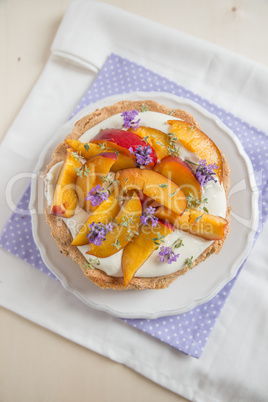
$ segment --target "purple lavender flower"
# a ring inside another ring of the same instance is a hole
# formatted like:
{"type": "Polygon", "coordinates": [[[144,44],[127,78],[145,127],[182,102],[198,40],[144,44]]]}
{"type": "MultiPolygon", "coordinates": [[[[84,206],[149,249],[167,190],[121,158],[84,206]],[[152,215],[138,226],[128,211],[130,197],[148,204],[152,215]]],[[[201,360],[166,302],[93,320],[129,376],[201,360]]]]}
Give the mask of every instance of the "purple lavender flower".
{"type": "Polygon", "coordinates": [[[156,208],[149,206],[151,207],[146,208],[141,216],[140,220],[143,225],[148,225],[150,220],[151,220],[152,224],[152,227],[156,227],[158,223],[158,218],[155,217],[154,214],[156,210],[156,208]]]}
{"type": "Polygon", "coordinates": [[[99,223],[92,222],[94,223],[90,224],[89,225],[90,231],[87,235],[90,244],[91,243],[92,243],[97,246],[101,245],[102,241],[104,241],[107,233],[113,230],[113,225],[110,223],[106,225],[103,224],[99,222],[99,223]]]}
{"type": "Polygon", "coordinates": [[[160,256],[160,260],[162,263],[167,261],[168,264],[171,264],[172,262],[176,262],[180,254],[175,254],[171,247],[166,247],[162,246],[160,249],[159,256],[160,256]]]}
{"type": "Polygon", "coordinates": [[[130,153],[135,155],[136,161],[136,165],[138,166],[142,166],[150,164],[152,162],[152,158],[150,155],[152,151],[150,145],[142,147],[140,144],[134,151],[132,147],[129,148],[130,153]]]}
{"type": "Polygon", "coordinates": [[[213,176],[217,174],[212,170],[215,169],[219,169],[219,168],[215,163],[213,164],[206,164],[206,160],[204,159],[205,160],[200,160],[200,161],[196,170],[195,174],[196,178],[201,186],[204,186],[208,181],[212,180],[217,183],[217,179],[216,181],[213,176]]]}
{"type": "Polygon", "coordinates": [[[124,118],[123,127],[127,129],[130,128],[137,129],[135,128],[139,127],[140,119],[134,122],[135,117],[140,113],[135,109],[131,111],[125,111],[120,115],[124,118]]]}
{"type": "Polygon", "coordinates": [[[109,193],[107,189],[105,189],[98,184],[90,190],[85,198],[85,200],[90,201],[92,206],[97,206],[101,204],[101,203],[109,198],[109,193]]]}
{"type": "Polygon", "coordinates": [[[162,262],[166,262],[167,261],[169,265],[170,264],[173,262],[176,262],[180,254],[175,254],[174,250],[180,247],[184,246],[183,242],[181,238],[178,238],[178,239],[174,241],[170,247],[165,247],[163,245],[160,249],[159,255],[161,263],[162,262]]]}

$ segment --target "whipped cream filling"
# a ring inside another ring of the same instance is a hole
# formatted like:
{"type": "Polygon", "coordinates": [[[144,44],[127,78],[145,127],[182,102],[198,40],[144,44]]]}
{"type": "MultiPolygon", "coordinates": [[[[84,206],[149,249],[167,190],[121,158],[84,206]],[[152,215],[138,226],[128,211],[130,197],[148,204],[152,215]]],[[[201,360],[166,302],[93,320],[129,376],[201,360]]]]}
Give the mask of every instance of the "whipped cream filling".
{"type": "MultiPolygon", "coordinates": [[[[135,276],[140,277],[155,277],[170,274],[179,270],[185,266],[185,259],[193,257],[193,261],[213,242],[196,236],[178,229],[175,229],[172,233],[166,236],[162,245],[169,248],[178,238],[182,239],[184,245],[176,250],[180,255],[176,262],[170,264],[161,262],[158,254],[159,250],[154,251],[148,259],[137,272],[135,276]]],[[[225,192],[222,185],[218,182],[210,181],[203,187],[203,197],[207,199],[206,207],[211,214],[225,218],[227,206],[225,192]]],[[[179,120],[180,119],[157,112],[147,111],[139,114],[140,121],[140,125],[157,129],[167,134],[170,130],[167,121],[172,119],[179,120]]],[[[88,130],[78,139],[82,142],[88,142],[100,132],[98,131],[108,128],[115,128],[122,129],[122,118],[119,114],[112,116],[88,130]]],[[[123,276],[121,265],[121,261],[123,250],[107,258],[99,258],[100,263],[97,267],[111,276],[123,276]]],[[[45,196],[49,205],[52,205],[54,190],[61,167],[64,162],[59,162],[53,166],[47,174],[45,180],[45,196]]],[[[78,205],[72,218],[62,218],[69,229],[74,238],[90,215],[78,205]]],[[[177,145],[180,146],[180,158],[195,162],[199,162],[199,157],[186,149],[177,140],[177,145]]],[[[86,253],[88,250],[88,245],[77,247],[87,260],[91,257],[86,253]]]]}

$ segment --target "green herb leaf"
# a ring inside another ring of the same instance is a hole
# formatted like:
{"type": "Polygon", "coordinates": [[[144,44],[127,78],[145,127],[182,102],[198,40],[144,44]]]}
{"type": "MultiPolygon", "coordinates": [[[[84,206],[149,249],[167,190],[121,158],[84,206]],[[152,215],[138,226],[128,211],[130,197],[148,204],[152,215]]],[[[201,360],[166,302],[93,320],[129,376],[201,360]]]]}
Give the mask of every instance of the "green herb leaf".
{"type": "Polygon", "coordinates": [[[169,153],[172,157],[180,156],[180,147],[179,147],[174,144],[173,145],[171,148],[168,144],[167,149],[169,153]]]}
{"type": "Polygon", "coordinates": [[[174,249],[184,246],[183,241],[181,238],[179,238],[171,245],[171,249],[176,248],[174,249]]]}
{"type": "Polygon", "coordinates": [[[128,227],[129,226],[129,222],[127,217],[125,216],[124,216],[120,224],[120,226],[128,227]]]}
{"type": "Polygon", "coordinates": [[[185,158],[185,162],[198,166],[199,166],[199,163],[191,162],[193,161],[187,160],[185,158]]]}
{"type": "Polygon", "coordinates": [[[118,239],[116,239],[115,243],[112,244],[118,251],[121,247],[120,243],[118,239]]]}
{"type": "Polygon", "coordinates": [[[203,214],[199,216],[195,219],[195,222],[198,222],[202,219],[203,215],[203,214]]]}
{"type": "Polygon", "coordinates": [[[169,113],[169,115],[172,115],[173,114],[175,110],[171,110],[169,113]]]}
{"type": "Polygon", "coordinates": [[[148,142],[149,136],[145,136],[144,138],[143,136],[143,140],[147,143],[148,142]]]}
{"type": "Polygon", "coordinates": [[[185,265],[187,265],[189,269],[192,269],[193,267],[193,256],[189,257],[191,258],[186,258],[185,261],[185,265]]]}
{"type": "Polygon", "coordinates": [[[98,144],[102,150],[105,149],[106,149],[107,145],[106,143],[98,143],[98,144]]]}
{"type": "Polygon", "coordinates": [[[73,167],[73,168],[77,175],[78,176],[82,177],[83,175],[83,167],[77,168],[77,169],[73,167]]]}
{"type": "Polygon", "coordinates": [[[118,196],[118,200],[121,205],[124,201],[125,199],[125,196],[118,196]]]}
{"type": "Polygon", "coordinates": [[[87,152],[90,148],[89,144],[87,143],[86,144],[85,142],[84,147],[87,152]]]}
{"type": "Polygon", "coordinates": [[[108,182],[109,180],[109,172],[108,174],[104,176],[100,176],[101,180],[104,182],[108,182]]]}
{"type": "Polygon", "coordinates": [[[76,152],[72,152],[71,155],[77,160],[79,160],[79,154],[76,152]]]}
{"type": "Polygon", "coordinates": [[[133,237],[138,235],[140,233],[134,230],[130,229],[129,229],[127,234],[126,236],[126,240],[129,241],[133,241],[133,237]]]}
{"type": "Polygon", "coordinates": [[[147,105],[143,104],[141,107],[141,112],[149,111],[149,107],[147,105]]]}
{"type": "Polygon", "coordinates": [[[158,232],[157,237],[156,237],[152,239],[154,243],[158,246],[162,243],[164,243],[164,240],[163,240],[165,237],[165,235],[161,235],[160,232],[158,232]]]}
{"type": "Polygon", "coordinates": [[[155,143],[163,147],[165,146],[159,141],[156,141],[155,143]]]}
{"type": "Polygon", "coordinates": [[[176,189],[175,191],[168,195],[172,198],[179,190],[177,189],[176,189]]]}
{"type": "Polygon", "coordinates": [[[115,153],[118,157],[119,153],[118,150],[114,149],[116,148],[110,147],[108,146],[106,142],[102,143],[98,143],[99,147],[100,145],[101,150],[110,150],[110,151],[115,153]]]}
{"type": "Polygon", "coordinates": [[[192,208],[197,208],[202,204],[208,203],[207,198],[202,198],[201,200],[197,197],[193,197],[195,196],[191,193],[186,197],[187,205],[187,209],[192,208]]]}
{"type": "Polygon", "coordinates": [[[86,166],[84,166],[83,174],[86,176],[89,176],[89,173],[91,173],[88,167],[86,166]]]}
{"type": "Polygon", "coordinates": [[[174,142],[178,139],[176,135],[176,133],[172,133],[170,132],[166,135],[168,135],[169,141],[174,142]]]}
{"type": "Polygon", "coordinates": [[[100,265],[100,260],[98,258],[92,259],[94,258],[89,258],[87,263],[86,261],[82,266],[82,268],[84,268],[88,270],[91,270],[96,268],[96,266],[100,265]]]}
{"type": "Polygon", "coordinates": [[[164,183],[158,185],[160,186],[158,187],[163,188],[169,188],[168,184],[164,183]]]}

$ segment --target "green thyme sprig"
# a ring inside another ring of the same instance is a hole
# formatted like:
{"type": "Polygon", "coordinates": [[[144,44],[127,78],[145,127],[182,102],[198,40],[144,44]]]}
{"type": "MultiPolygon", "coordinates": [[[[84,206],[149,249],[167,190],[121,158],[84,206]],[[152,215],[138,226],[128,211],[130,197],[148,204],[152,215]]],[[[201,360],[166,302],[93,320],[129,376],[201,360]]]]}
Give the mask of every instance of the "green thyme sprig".
{"type": "Polygon", "coordinates": [[[154,142],[162,147],[164,147],[164,144],[162,142],[158,141],[154,142]]]}
{"type": "Polygon", "coordinates": [[[120,226],[129,227],[129,223],[130,224],[134,226],[135,224],[132,217],[131,216],[127,216],[125,214],[120,224],[120,226]]]}
{"type": "Polygon", "coordinates": [[[192,269],[193,267],[193,257],[192,255],[189,259],[189,257],[185,259],[185,265],[187,265],[189,269],[192,269]]]}
{"type": "Polygon", "coordinates": [[[126,239],[128,241],[132,241],[134,236],[136,236],[140,233],[136,231],[129,228],[127,232],[126,239]]]}
{"type": "Polygon", "coordinates": [[[115,243],[112,244],[118,251],[121,247],[121,245],[118,239],[117,240],[116,238],[115,243]]]}
{"type": "Polygon", "coordinates": [[[143,104],[141,107],[141,112],[149,111],[149,107],[147,105],[143,104]]]}
{"type": "Polygon", "coordinates": [[[178,139],[175,133],[170,132],[166,135],[168,135],[169,142],[172,143],[173,143],[178,139]]]}
{"type": "Polygon", "coordinates": [[[172,198],[176,193],[180,192],[180,189],[178,188],[176,189],[174,189],[176,190],[168,195],[172,198]]]}
{"type": "Polygon", "coordinates": [[[76,152],[72,152],[71,155],[77,160],[79,160],[81,156],[81,154],[79,154],[76,152]]]}
{"type": "Polygon", "coordinates": [[[88,167],[84,165],[84,166],[81,167],[77,169],[73,167],[73,168],[75,171],[77,175],[78,176],[82,177],[83,176],[89,176],[89,175],[91,172],[88,167]]]}
{"type": "Polygon", "coordinates": [[[172,249],[176,249],[181,247],[184,246],[183,241],[181,238],[178,238],[177,240],[172,243],[171,248],[172,249]]]}
{"type": "Polygon", "coordinates": [[[104,176],[100,176],[100,178],[104,183],[108,183],[112,180],[110,180],[110,175],[108,172],[108,174],[104,176]]]}
{"type": "Polygon", "coordinates": [[[86,261],[82,266],[82,268],[89,270],[96,269],[94,268],[97,268],[95,267],[100,265],[100,260],[98,258],[92,259],[94,258],[89,258],[87,263],[86,261]]]}
{"type": "Polygon", "coordinates": [[[142,138],[146,143],[148,143],[148,139],[151,137],[149,135],[142,138]]]}
{"type": "Polygon", "coordinates": [[[158,246],[162,243],[164,243],[164,241],[165,235],[161,235],[159,231],[157,234],[157,237],[153,238],[147,238],[145,239],[151,240],[155,243],[154,244],[158,246]]]}
{"type": "Polygon", "coordinates": [[[114,183],[118,183],[119,181],[114,179],[114,177],[113,179],[109,173],[108,174],[104,176],[100,176],[100,180],[101,179],[103,183],[107,183],[108,184],[105,188],[105,191],[109,191],[108,192],[111,196],[111,192],[110,188],[114,183]]]}
{"type": "Polygon", "coordinates": [[[126,197],[122,195],[121,195],[119,196],[118,197],[118,202],[121,204],[125,201],[126,197]]]}
{"type": "Polygon", "coordinates": [[[106,142],[102,143],[98,143],[99,147],[100,145],[101,150],[109,150],[113,152],[118,156],[119,156],[119,154],[118,150],[117,150],[113,148],[108,146],[106,142]]]}
{"type": "Polygon", "coordinates": [[[167,146],[167,149],[169,153],[172,157],[179,157],[180,155],[180,147],[179,147],[174,144],[171,148],[171,146],[167,146]]]}
{"type": "Polygon", "coordinates": [[[169,145],[168,144],[167,149],[170,155],[174,157],[179,156],[180,156],[180,147],[176,145],[176,142],[177,138],[175,133],[168,132],[169,145]]]}
{"type": "Polygon", "coordinates": [[[195,222],[199,222],[202,218],[204,214],[203,214],[199,216],[195,219],[195,222]]]}
{"type": "MultiPolygon", "coordinates": [[[[202,196],[201,200],[197,197],[193,197],[195,196],[191,193],[186,197],[187,205],[187,210],[191,208],[197,208],[201,206],[201,204],[205,204],[208,203],[208,199],[203,197],[202,196]]],[[[206,207],[204,205],[203,210],[208,213],[208,211],[206,207]]]]}

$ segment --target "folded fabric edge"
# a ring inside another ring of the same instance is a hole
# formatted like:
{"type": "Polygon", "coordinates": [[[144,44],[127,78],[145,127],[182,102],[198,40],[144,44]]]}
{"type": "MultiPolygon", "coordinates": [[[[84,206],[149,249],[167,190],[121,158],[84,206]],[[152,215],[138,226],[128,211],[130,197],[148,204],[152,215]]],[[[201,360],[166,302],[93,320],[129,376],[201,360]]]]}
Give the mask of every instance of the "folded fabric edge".
{"type": "Polygon", "coordinates": [[[54,49],[52,52],[52,56],[60,59],[70,63],[76,66],[83,67],[95,73],[99,73],[99,68],[92,63],[87,60],[68,52],[54,49]]]}

